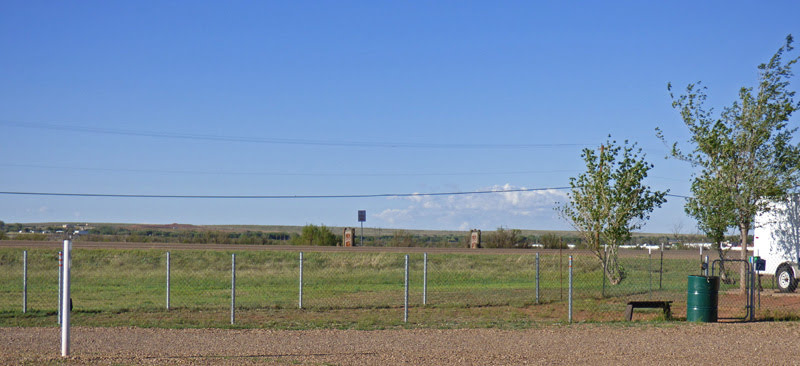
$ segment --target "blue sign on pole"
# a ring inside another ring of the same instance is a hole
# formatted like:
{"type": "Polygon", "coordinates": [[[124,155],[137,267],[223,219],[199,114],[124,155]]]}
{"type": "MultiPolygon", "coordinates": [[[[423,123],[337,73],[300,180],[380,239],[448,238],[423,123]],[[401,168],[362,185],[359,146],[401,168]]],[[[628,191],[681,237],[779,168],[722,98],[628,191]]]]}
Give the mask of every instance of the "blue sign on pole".
{"type": "Polygon", "coordinates": [[[363,222],[367,221],[366,220],[366,210],[359,210],[358,213],[358,220],[361,224],[361,234],[360,245],[363,246],[363,222]]]}

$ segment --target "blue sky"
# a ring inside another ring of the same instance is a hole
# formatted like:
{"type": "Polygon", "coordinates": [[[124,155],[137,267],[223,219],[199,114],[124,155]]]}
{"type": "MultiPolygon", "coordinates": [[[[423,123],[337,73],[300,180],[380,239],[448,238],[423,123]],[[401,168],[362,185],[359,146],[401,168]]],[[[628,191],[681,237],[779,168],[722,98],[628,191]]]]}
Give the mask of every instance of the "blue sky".
{"type": "MultiPolygon", "coordinates": [[[[600,146],[607,138],[637,141],[655,167],[647,184],[680,195],[688,195],[692,168],[685,163],[664,159],[668,151],[653,133],[660,126],[670,140],[685,141],[688,133],[671,105],[666,86],[669,81],[679,89],[700,79],[709,89],[709,105],[720,109],[734,101],[739,87],[755,85],[757,64],[767,61],[790,33],[800,38],[800,3],[792,1],[752,2],[723,1],[617,2],[381,2],[377,1],[85,2],[4,1],[0,7],[0,155],[0,191],[167,195],[334,195],[447,192],[562,187],[583,170],[580,148],[600,146]]],[[[79,221],[99,222],[358,226],[356,210],[367,209],[366,226],[409,229],[571,229],[553,210],[555,202],[563,201],[565,191],[545,191],[430,197],[294,199],[197,199],[65,197],[0,195],[0,220],[11,222],[79,221]]],[[[683,200],[674,197],[654,213],[644,232],[696,232],[692,221],[682,212],[683,200]]]]}

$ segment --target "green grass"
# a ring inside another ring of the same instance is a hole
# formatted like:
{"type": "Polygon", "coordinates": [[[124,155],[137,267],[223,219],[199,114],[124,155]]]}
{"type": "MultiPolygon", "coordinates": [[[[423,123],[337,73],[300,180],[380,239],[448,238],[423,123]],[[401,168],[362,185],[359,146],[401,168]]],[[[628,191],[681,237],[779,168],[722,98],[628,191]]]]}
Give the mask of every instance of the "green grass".
{"type": "MultiPolygon", "coordinates": [[[[397,327],[528,327],[537,322],[564,322],[567,318],[566,306],[568,278],[567,256],[545,255],[540,256],[539,304],[536,300],[536,256],[531,253],[504,255],[439,254],[428,256],[427,305],[423,305],[423,254],[410,254],[410,324],[402,323],[404,292],[404,255],[395,253],[304,253],[303,309],[298,309],[299,253],[268,251],[236,252],[236,327],[289,329],[332,328],[377,329],[397,327]]],[[[229,327],[231,292],[231,251],[172,251],[170,265],[170,310],[166,309],[166,252],[159,250],[80,249],[73,252],[71,288],[74,303],[73,324],[101,326],[188,327],[229,327]]],[[[574,286],[574,319],[578,321],[602,321],[620,319],[629,299],[660,299],[686,303],[686,275],[698,273],[697,262],[690,260],[666,259],[659,289],[658,260],[643,253],[642,257],[622,259],[628,277],[619,285],[604,288],[600,267],[592,255],[576,256],[573,264],[574,286]]],[[[58,277],[57,249],[33,249],[28,251],[28,314],[22,314],[22,249],[0,249],[0,326],[44,326],[56,324],[58,277]]],[[[659,313],[643,311],[644,317],[658,319],[659,313]]]]}

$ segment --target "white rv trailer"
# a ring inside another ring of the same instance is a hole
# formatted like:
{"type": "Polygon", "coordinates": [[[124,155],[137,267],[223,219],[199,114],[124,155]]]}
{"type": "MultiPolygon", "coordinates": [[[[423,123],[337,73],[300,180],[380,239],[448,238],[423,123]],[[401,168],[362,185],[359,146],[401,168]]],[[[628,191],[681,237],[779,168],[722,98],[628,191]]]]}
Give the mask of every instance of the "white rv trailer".
{"type": "Polygon", "coordinates": [[[766,261],[763,274],[775,276],[777,285],[781,292],[793,292],[797,287],[800,276],[800,232],[800,195],[791,195],[786,200],[769,202],[769,211],[757,214],[754,221],[754,255],[758,256],[766,261]]]}

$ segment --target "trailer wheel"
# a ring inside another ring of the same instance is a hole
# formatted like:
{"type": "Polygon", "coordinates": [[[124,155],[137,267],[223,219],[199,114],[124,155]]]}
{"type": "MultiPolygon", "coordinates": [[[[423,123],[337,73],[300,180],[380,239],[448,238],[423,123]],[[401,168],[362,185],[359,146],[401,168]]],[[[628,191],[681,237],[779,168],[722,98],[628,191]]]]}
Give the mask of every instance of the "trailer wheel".
{"type": "Polygon", "coordinates": [[[788,266],[781,266],[778,270],[776,274],[776,280],[779,291],[785,293],[790,292],[794,292],[797,286],[797,281],[794,277],[792,269],[788,266]]]}

